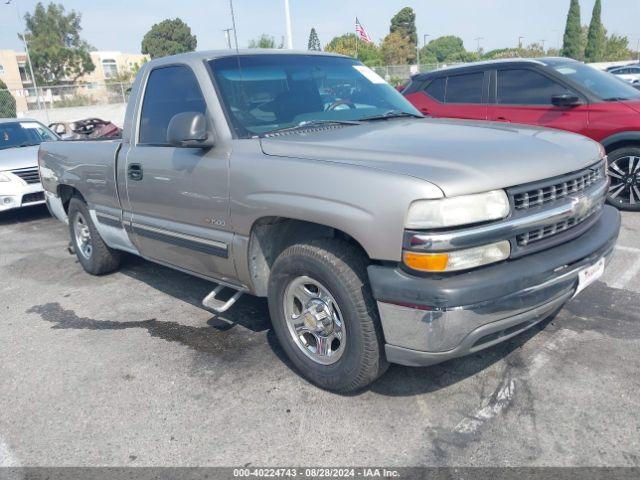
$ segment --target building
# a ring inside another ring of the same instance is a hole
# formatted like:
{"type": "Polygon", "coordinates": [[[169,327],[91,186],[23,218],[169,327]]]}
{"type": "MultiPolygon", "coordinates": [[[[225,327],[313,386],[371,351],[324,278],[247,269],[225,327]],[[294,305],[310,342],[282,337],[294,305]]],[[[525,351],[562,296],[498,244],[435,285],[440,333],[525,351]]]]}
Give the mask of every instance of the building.
{"type": "MultiPolygon", "coordinates": [[[[95,97],[103,92],[119,91],[124,89],[109,84],[118,82],[129,74],[136,71],[140,65],[149,60],[148,55],[124,53],[117,51],[95,51],[90,53],[96,70],[84,76],[72,84],[68,82],[64,85],[43,87],[40,93],[41,101],[52,103],[71,96],[77,97],[81,95],[95,97]]],[[[25,53],[11,50],[0,50],[0,77],[15,98],[18,112],[26,112],[34,108],[37,101],[27,62],[27,57],[25,53]]]]}

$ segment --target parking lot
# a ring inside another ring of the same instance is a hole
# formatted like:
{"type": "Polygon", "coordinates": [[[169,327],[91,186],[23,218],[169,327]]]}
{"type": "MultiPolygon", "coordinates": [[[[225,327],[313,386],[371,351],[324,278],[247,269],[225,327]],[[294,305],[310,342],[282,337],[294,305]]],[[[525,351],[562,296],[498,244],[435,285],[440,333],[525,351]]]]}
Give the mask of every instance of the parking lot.
{"type": "Polygon", "coordinates": [[[67,253],[67,227],[51,219],[44,207],[0,215],[0,466],[171,465],[281,466],[286,465],[490,466],[549,465],[640,466],[640,429],[640,214],[624,214],[619,244],[606,275],[539,328],[482,353],[429,368],[392,367],[373,387],[356,395],[342,396],[323,391],[305,382],[290,368],[271,331],[266,301],[246,296],[220,319],[199,306],[211,287],[209,283],[130,256],[117,274],[98,278],[86,275],[74,257],[67,253]]]}

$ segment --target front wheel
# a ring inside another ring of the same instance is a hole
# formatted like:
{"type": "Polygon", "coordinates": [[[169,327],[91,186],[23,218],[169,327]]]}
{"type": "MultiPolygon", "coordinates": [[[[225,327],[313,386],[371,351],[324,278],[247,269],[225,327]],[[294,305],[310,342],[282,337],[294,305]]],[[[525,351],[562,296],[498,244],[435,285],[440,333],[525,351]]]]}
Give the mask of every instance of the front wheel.
{"type": "Polygon", "coordinates": [[[365,255],[349,243],[335,239],[321,239],[306,243],[293,245],[281,253],[272,267],[269,283],[269,307],[274,330],[286,354],[302,375],[316,385],[329,390],[347,392],[360,389],[371,383],[385,371],[388,365],[384,357],[382,334],[376,306],[368,285],[365,255]]]}
{"type": "Polygon", "coordinates": [[[610,204],[622,210],[636,211],[640,211],[640,148],[634,147],[622,148],[615,150],[608,155],[609,161],[608,172],[611,182],[608,193],[607,200],[610,204]]]}

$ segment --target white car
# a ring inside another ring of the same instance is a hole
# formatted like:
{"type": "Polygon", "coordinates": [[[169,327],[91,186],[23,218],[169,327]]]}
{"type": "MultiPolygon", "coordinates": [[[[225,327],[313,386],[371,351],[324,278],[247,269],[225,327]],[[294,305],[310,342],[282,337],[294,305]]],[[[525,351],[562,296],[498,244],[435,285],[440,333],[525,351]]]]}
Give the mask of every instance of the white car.
{"type": "Polygon", "coordinates": [[[620,67],[609,70],[609,74],[610,73],[617,76],[617,77],[635,85],[640,82],[640,66],[633,65],[629,66],[620,67]]]}
{"type": "Polygon", "coordinates": [[[45,203],[44,193],[39,174],[38,165],[38,151],[40,143],[44,141],[54,141],[60,138],[37,120],[13,119],[0,119],[0,212],[12,209],[41,204],[45,203]]]}

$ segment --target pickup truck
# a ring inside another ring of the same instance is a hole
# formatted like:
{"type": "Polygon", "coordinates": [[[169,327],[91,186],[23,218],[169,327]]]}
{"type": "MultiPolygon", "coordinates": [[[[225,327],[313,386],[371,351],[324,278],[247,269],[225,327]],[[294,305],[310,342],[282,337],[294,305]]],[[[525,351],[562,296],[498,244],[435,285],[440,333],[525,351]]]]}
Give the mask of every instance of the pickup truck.
{"type": "Polygon", "coordinates": [[[548,317],[601,275],[621,228],[618,210],[604,204],[608,185],[605,153],[599,144],[583,136],[544,128],[423,117],[405,98],[371,70],[352,58],[324,53],[243,50],[191,53],[153,60],[142,67],[132,88],[121,141],[80,141],[44,143],[39,150],[40,171],[50,211],[69,226],[72,248],[84,270],[97,276],[117,270],[123,251],[216,282],[202,304],[220,314],[245,293],[268,298],[272,326],[287,356],[303,376],[322,388],[343,392],[361,389],[379,377],[390,363],[422,367],[473,353],[519,334],[548,317]]]}

